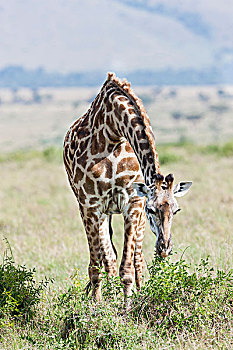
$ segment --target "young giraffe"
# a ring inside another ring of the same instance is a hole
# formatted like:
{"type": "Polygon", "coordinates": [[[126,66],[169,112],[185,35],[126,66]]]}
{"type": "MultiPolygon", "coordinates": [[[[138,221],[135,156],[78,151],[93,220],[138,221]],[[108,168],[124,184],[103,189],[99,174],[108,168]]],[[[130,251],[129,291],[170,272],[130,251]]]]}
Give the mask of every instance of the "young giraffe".
{"type": "Polygon", "coordinates": [[[64,161],[70,184],[78,201],[81,215],[86,231],[90,252],[89,276],[93,289],[93,296],[99,301],[101,297],[101,290],[100,267],[103,263],[109,276],[117,275],[117,253],[112,241],[111,214],[122,213],[124,217],[124,243],[123,254],[120,269],[120,276],[124,284],[124,294],[126,299],[131,293],[133,282],[135,277],[137,289],[141,288],[143,262],[142,245],[145,226],[145,213],[149,221],[152,231],[157,235],[156,248],[157,253],[163,257],[169,256],[172,248],[170,228],[173,215],[179,210],[177,202],[174,196],[183,196],[191,186],[191,182],[183,182],[173,187],[174,175],[170,174],[165,178],[161,175],[154,137],[149,120],[142,103],[132,91],[126,80],[120,81],[113,73],[109,73],[106,81],[88,111],[74,123],[68,131],[64,143],[64,161]]]}

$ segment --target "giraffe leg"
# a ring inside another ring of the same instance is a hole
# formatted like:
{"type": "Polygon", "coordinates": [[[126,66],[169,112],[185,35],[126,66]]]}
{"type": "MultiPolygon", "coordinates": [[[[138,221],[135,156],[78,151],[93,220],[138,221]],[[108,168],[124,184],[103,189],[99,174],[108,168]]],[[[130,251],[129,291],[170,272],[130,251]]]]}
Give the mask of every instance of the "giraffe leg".
{"type": "Polygon", "coordinates": [[[90,262],[88,271],[90,280],[92,284],[93,290],[93,296],[97,301],[101,301],[101,267],[104,262],[105,270],[109,276],[116,276],[117,272],[117,266],[116,255],[114,251],[114,248],[110,234],[109,228],[110,224],[108,216],[105,214],[101,214],[97,217],[96,213],[89,209],[85,208],[80,205],[80,212],[82,217],[88,240],[89,247],[90,253],[90,262]]]}
{"type": "Polygon", "coordinates": [[[144,257],[142,251],[142,246],[144,235],[146,219],[144,209],[141,213],[140,217],[140,221],[138,225],[137,231],[137,235],[135,249],[134,259],[135,275],[136,287],[139,292],[141,288],[142,278],[142,273],[143,269],[144,257]]]}
{"type": "Polygon", "coordinates": [[[111,222],[110,221],[108,216],[104,214],[103,214],[100,219],[99,232],[99,238],[103,261],[105,268],[106,273],[107,272],[108,276],[116,276],[117,274],[117,254],[114,246],[112,240],[112,229],[110,229],[111,222]]]}
{"type": "Polygon", "coordinates": [[[94,252],[92,248],[90,248],[90,262],[88,270],[89,276],[92,286],[92,294],[93,298],[97,301],[101,301],[101,269],[102,263],[101,259],[101,254],[96,255],[95,250],[94,252]]]}
{"type": "Polygon", "coordinates": [[[87,236],[90,254],[90,261],[88,269],[89,277],[92,287],[92,294],[94,299],[98,301],[102,300],[101,299],[101,274],[102,260],[102,256],[99,237],[98,220],[97,216],[93,213],[92,213],[87,209],[79,205],[81,215],[87,236]]]}
{"type": "MultiPolygon", "coordinates": [[[[124,285],[124,294],[126,305],[128,304],[127,299],[132,293],[132,289],[135,275],[134,261],[136,241],[137,239],[137,231],[140,220],[140,217],[143,205],[143,201],[140,199],[136,200],[134,199],[130,205],[126,213],[124,213],[124,228],[125,232],[124,239],[124,246],[122,259],[120,267],[120,276],[124,285]]],[[[140,274],[139,270],[135,273],[139,276],[140,274]]],[[[139,244],[138,246],[138,252],[140,251],[139,244]]]]}

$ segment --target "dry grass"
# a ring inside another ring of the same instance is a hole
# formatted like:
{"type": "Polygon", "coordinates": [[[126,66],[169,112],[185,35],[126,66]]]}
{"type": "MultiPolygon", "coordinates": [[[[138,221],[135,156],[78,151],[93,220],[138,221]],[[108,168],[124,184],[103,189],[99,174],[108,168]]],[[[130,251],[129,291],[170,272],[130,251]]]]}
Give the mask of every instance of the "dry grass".
{"type": "MultiPolygon", "coordinates": [[[[45,158],[36,156],[33,160],[21,161],[5,161],[0,164],[0,177],[5,180],[1,183],[0,198],[0,222],[1,234],[7,237],[13,249],[16,261],[30,266],[36,266],[40,276],[46,275],[51,276],[62,282],[76,267],[82,272],[86,272],[88,261],[88,248],[84,231],[74,196],[70,189],[62,163],[58,161],[49,161],[45,158]]],[[[232,165],[232,158],[219,159],[214,156],[197,153],[190,154],[183,149],[184,160],[161,167],[164,173],[174,172],[176,181],[185,180],[193,180],[193,185],[191,191],[186,197],[178,199],[182,210],[174,219],[173,226],[173,241],[175,250],[183,249],[190,246],[185,255],[187,259],[196,262],[202,257],[209,255],[216,266],[225,268],[232,265],[232,236],[231,231],[233,226],[232,207],[233,202],[232,165]]],[[[144,250],[146,261],[150,261],[153,255],[155,238],[147,226],[144,243],[144,250]]],[[[121,256],[122,237],[122,218],[117,214],[114,218],[114,240],[121,256]]]]}

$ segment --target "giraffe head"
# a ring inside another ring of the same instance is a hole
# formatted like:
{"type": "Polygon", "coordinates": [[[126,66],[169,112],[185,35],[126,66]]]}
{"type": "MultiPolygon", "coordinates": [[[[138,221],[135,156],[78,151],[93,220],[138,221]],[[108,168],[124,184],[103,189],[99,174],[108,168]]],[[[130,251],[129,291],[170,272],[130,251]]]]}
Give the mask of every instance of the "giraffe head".
{"type": "Polygon", "coordinates": [[[173,216],[180,210],[177,201],[175,197],[182,197],[187,193],[193,182],[180,182],[174,186],[174,177],[171,173],[165,177],[160,174],[156,175],[155,185],[149,187],[142,183],[134,183],[133,186],[136,191],[138,196],[146,197],[145,211],[152,231],[157,236],[156,245],[156,253],[162,257],[166,257],[172,252],[171,229],[173,216]]]}

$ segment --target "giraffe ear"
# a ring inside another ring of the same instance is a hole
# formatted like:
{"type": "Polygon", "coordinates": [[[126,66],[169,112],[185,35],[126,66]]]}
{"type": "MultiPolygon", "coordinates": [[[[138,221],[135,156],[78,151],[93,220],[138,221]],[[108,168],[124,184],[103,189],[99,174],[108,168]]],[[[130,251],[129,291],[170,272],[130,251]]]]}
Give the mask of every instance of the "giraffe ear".
{"type": "Polygon", "coordinates": [[[175,197],[181,197],[185,195],[189,190],[192,184],[191,180],[186,182],[180,182],[174,186],[174,188],[173,192],[175,197]]]}
{"type": "Polygon", "coordinates": [[[149,188],[143,183],[133,183],[133,187],[135,192],[137,196],[143,197],[145,196],[147,197],[149,192],[149,188]]]}

